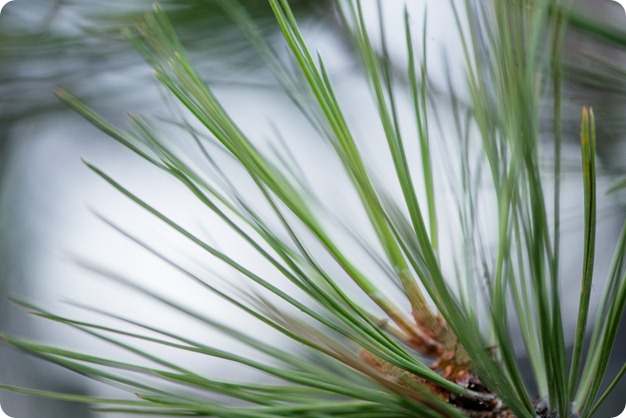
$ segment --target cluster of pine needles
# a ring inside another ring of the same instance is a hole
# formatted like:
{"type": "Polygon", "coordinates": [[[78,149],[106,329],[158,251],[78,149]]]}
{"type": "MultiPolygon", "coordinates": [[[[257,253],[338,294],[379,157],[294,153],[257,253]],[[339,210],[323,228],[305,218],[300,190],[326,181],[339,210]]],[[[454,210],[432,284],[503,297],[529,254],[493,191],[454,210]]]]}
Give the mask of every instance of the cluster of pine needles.
{"type": "MultiPolygon", "coordinates": [[[[119,231],[196,283],[237,307],[252,325],[256,320],[294,341],[307,355],[274,345],[141,286],[105,267],[88,268],[247,345],[269,361],[237,354],[203,342],[201,338],[130,319],[119,312],[92,311],[120,322],[119,328],[63,317],[20,301],[37,316],[67,325],[144,359],[145,366],[1,335],[3,342],[133,395],[117,399],[56,393],[2,386],[6,390],[92,404],[100,411],[153,416],[211,416],[229,418],[312,417],[450,417],[587,418],[594,415],[626,370],[608,370],[626,300],[626,225],[622,230],[593,327],[590,313],[596,234],[596,146],[594,112],[583,107],[580,119],[582,199],[584,203],[583,262],[573,353],[569,353],[563,323],[560,229],[561,150],[563,138],[561,101],[563,36],[569,24],[585,27],[586,22],[557,0],[529,0],[452,3],[466,64],[467,102],[458,100],[451,83],[446,110],[453,120],[455,138],[445,138],[457,150],[443,168],[433,156],[434,126],[427,60],[426,18],[417,20],[405,13],[406,68],[393,67],[382,19],[378,38],[373,39],[359,0],[336,1],[337,9],[361,60],[383,134],[381,138],[392,163],[394,188],[380,182],[341,106],[322,57],[311,52],[287,0],[268,0],[291,56],[285,63],[236,1],[222,0],[223,7],[255,46],[290,99],[319,135],[321,147],[329,147],[346,175],[369,224],[368,239],[351,233],[380,269],[365,268],[344,249],[323,214],[334,211],[319,201],[285,148],[270,154],[240,128],[189,60],[166,15],[157,7],[127,34],[181,110],[172,119],[180,134],[164,136],[157,122],[134,116],[127,132],[112,125],[62,87],[57,96],[96,126],[153,166],[168,174],[260,255],[289,286],[283,286],[248,267],[164,213],[89,161],[86,165],[115,189],[207,254],[207,263],[224,263],[249,281],[255,290],[228,291],[159,252],[154,246],[124,231],[119,231]],[[247,383],[207,376],[147,350],[148,343],[240,364],[269,376],[268,383],[247,383]],[[225,172],[222,158],[235,163],[256,191],[244,194],[225,172]],[[447,171],[455,193],[445,219],[441,219],[440,174],[447,171]],[[512,338],[518,332],[530,363],[530,373],[522,372],[512,338]],[[481,235],[481,212],[491,207],[494,240],[481,235]],[[452,224],[459,252],[440,245],[443,227],[452,224]],[[411,107],[410,130],[400,112],[401,96],[411,107]],[[551,106],[552,129],[545,132],[546,102],[551,106]],[[404,91],[397,90],[397,79],[404,79],[404,91]]],[[[625,42],[626,36],[612,33],[613,41],[625,42]]]]}

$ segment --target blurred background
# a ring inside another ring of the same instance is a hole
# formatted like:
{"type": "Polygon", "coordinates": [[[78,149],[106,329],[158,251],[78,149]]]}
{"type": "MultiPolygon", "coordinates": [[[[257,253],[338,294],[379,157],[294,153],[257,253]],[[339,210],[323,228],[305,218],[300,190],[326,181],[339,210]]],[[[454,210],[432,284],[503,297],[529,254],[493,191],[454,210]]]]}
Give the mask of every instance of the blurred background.
{"type": "MultiPolygon", "coordinates": [[[[195,324],[183,323],[154,304],[137,300],[136,295],[94,277],[76,264],[77,258],[120,269],[129,276],[166,290],[170,294],[227,319],[233,313],[219,300],[195,299],[194,287],[172,282],[168,268],[101,221],[95,213],[104,215],[148,242],[160,242],[163,250],[184,254],[186,247],[83,166],[81,158],[92,161],[168,213],[177,213],[193,224],[201,214],[187,195],[165,178],[61,104],[54,95],[55,86],[63,85],[119,127],[126,125],[126,112],[166,116],[169,108],[149,69],[120,32],[152,8],[152,1],[18,0],[9,3],[0,14],[0,328],[4,331],[40,341],[107,353],[77,332],[30,318],[25,310],[14,305],[7,298],[16,295],[58,313],[76,313],[63,302],[68,300],[104,307],[111,311],[132,312],[135,317],[151,318],[193,332],[200,332],[195,324]]],[[[272,135],[274,123],[292,134],[288,139],[321,163],[318,181],[333,189],[333,173],[323,169],[324,154],[314,146],[315,134],[284,95],[247,40],[212,0],[163,0],[159,3],[166,9],[191,56],[221,100],[244,130],[261,138],[272,135]]],[[[575,167],[578,156],[578,117],[581,104],[592,104],[596,112],[602,174],[601,191],[626,172],[626,106],[626,48],[573,28],[566,34],[565,114],[572,115],[565,125],[568,141],[564,149],[575,167]]],[[[359,60],[353,54],[346,34],[330,0],[292,0],[308,41],[322,52],[349,119],[358,123],[360,133],[379,128],[367,125],[375,122],[366,84],[358,73],[359,60]]],[[[430,25],[428,33],[430,74],[435,100],[445,103],[448,72],[463,103],[463,62],[448,1],[410,1],[409,8],[419,17],[428,3],[430,25]]],[[[106,395],[108,390],[81,377],[0,346],[0,383],[73,393],[106,395]]],[[[0,401],[5,412],[16,418],[97,417],[89,407],[1,392],[0,401]]],[[[624,213],[624,199],[620,196],[605,197],[600,193],[597,276],[603,277],[624,213]]],[[[580,250],[569,236],[579,235],[580,183],[574,179],[565,183],[563,208],[571,208],[571,221],[565,223],[563,276],[579,279],[580,250]]],[[[620,6],[609,0],[575,1],[576,10],[596,17],[610,29],[626,28],[626,18],[620,6]]],[[[265,0],[243,0],[243,4],[270,41],[280,46],[280,36],[265,0]]],[[[385,0],[384,9],[390,43],[404,36],[401,23],[403,0],[385,0]]],[[[626,386],[623,382],[598,416],[614,416],[623,411],[626,386]]],[[[577,285],[564,287],[565,307],[577,303],[577,285]]],[[[376,0],[363,0],[367,18],[377,22],[376,0]]],[[[620,366],[626,358],[626,342],[622,333],[622,345],[614,360],[620,366]]],[[[223,365],[197,365],[214,373],[233,373],[223,365]]],[[[401,69],[404,58],[401,47],[390,51],[401,69]]],[[[219,242],[237,252],[237,242],[219,242]]],[[[211,236],[222,236],[218,228],[206,232],[211,236]]],[[[415,18],[416,33],[421,33],[420,18],[415,18]]]]}

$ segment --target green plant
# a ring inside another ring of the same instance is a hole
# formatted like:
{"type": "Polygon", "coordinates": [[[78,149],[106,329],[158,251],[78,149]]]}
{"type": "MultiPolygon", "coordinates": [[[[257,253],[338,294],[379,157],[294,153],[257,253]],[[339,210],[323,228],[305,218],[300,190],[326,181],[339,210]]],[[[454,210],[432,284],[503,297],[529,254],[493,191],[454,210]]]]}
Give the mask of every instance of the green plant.
{"type": "Polygon", "coordinates": [[[593,274],[596,218],[596,142],[593,110],[581,110],[582,169],[584,200],[584,256],[577,326],[571,359],[567,356],[560,295],[561,73],[560,52],[564,28],[568,22],[589,26],[554,0],[496,1],[487,6],[468,2],[454,10],[465,53],[470,105],[463,108],[451,88],[449,105],[457,135],[447,143],[458,161],[440,168],[432,154],[433,111],[429,99],[425,35],[421,65],[415,55],[416,36],[407,13],[405,24],[408,63],[402,74],[408,81],[415,137],[402,125],[394,79],[382,23],[381,49],[374,48],[358,0],[337,3],[361,60],[374,98],[400,197],[390,192],[392,185],[380,184],[345,116],[322,59],[308,49],[287,0],[269,0],[297,70],[288,70],[236,2],[224,0],[223,5],[268,62],[276,77],[340,162],[368,220],[374,242],[357,235],[352,237],[372,259],[373,270],[359,265],[330,226],[334,220],[284,149],[270,155],[239,128],[188,59],[164,13],[158,10],[140,22],[129,37],[179,104],[202,125],[199,131],[181,112],[172,122],[180,129],[176,141],[165,140],[154,122],[131,116],[132,129],[126,133],[111,125],[70,93],[60,88],[57,96],[100,129],[176,180],[261,255],[285,282],[279,284],[251,270],[160,211],[94,165],[86,163],[100,177],[165,224],[254,284],[248,289],[227,290],[173,261],[146,242],[120,231],[206,289],[226,299],[245,314],[297,342],[308,353],[303,357],[249,336],[116,275],[113,270],[84,265],[244,343],[270,359],[264,361],[234,354],[154,324],[137,323],[116,313],[98,312],[120,321],[119,329],[63,317],[20,301],[40,317],[66,324],[145,359],[149,367],[2,336],[6,343],[137,396],[133,399],[104,399],[4,387],[13,391],[97,404],[103,411],[172,416],[268,417],[284,416],[425,417],[591,417],[626,370],[616,372],[608,389],[601,391],[626,298],[626,225],[622,232],[589,345],[585,348],[593,274]],[[271,377],[277,383],[251,384],[205,376],[142,348],[146,342],[222,359],[256,369],[271,377]],[[548,173],[543,164],[542,107],[552,95],[554,162],[548,173]],[[512,324],[518,326],[531,364],[537,394],[532,392],[521,371],[512,342],[512,324]],[[440,220],[437,205],[442,193],[434,179],[438,174],[453,187],[457,218],[440,220]],[[241,193],[216,155],[235,163],[257,189],[241,193]],[[480,212],[491,208],[495,212],[494,247],[480,224],[480,212]],[[461,245],[457,248],[441,248],[442,223],[450,225],[461,245]],[[347,278],[359,288],[346,286],[341,279],[347,278]]]}

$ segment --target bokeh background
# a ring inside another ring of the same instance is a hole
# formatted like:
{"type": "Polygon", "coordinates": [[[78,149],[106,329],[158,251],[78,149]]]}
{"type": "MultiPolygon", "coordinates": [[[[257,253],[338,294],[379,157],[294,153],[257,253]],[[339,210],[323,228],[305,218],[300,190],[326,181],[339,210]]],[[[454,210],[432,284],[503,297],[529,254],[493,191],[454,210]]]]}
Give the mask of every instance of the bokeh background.
{"type": "MultiPolygon", "coordinates": [[[[185,247],[83,166],[81,157],[93,161],[170,213],[183,214],[191,223],[200,216],[186,194],[61,104],[53,94],[59,84],[79,96],[116,125],[125,126],[127,112],[165,116],[169,110],[161,89],[155,84],[151,71],[120,32],[153,7],[151,1],[17,0],[8,4],[0,15],[0,328],[7,332],[42,341],[107,353],[79,334],[34,319],[9,301],[10,295],[20,297],[57,312],[73,312],[63,301],[71,300],[125,312],[195,332],[199,330],[129,292],[94,277],[76,264],[77,258],[114,267],[141,281],[160,287],[190,303],[229,319],[230,309],[218,301],[198,298],[192,287],[172,282],[169,270],[98,219],[97,212],[148,241],[161,243],[163,250],[181,254],[185,247]]],[[[315,135],[284,95],[249,43],[211,0],[161,0],[191,56],[237,121],[260,138],[272,135],[274,123],[292,133],[289,139],[319,163],[319,181],[333,189],[333,174],[323,167],[324,155],[314,145],[315,135]]],[[[626,49],[575,30],[569,30],[566,43],[567,82],[565,86],[568,142],[564,149],[575,167],[577,155],[577,120],[581,104],[593,104],[598,117],[601,187],[606,187],[626,172],[626,76],[626,49]]],[[[348,36],[335,12],[332,0],[300,0],[293,2],[307,38],[323,54],[349,118],[359,123],[361,132],[380,128],[367,126],[375,120],[366,85],[358,73],[359,60],[351,52],[348,36]]],[[[463,102],[463,63],[451,11],[446,1],[414,0],[409,7],[419,17],[427,3],[430,23],[428,33],[430,74],[435,100],[446,102],[447,73],[451,74],[463,102]]],[[[107,394],[107,390],[76,375],[0,346],[0,383],[83,394],[107,394]]],[[[580,252],[576,237],[582,233],[578,215],[580,184],[573,179],[565,183],[564,206],[572,215],[565,218],[564,277],[571,277],[572,286],[564,286],[565,307],[576,304],[580,252]]],[[[0,401],[5,412],[16,418],[85,418],[98,416],[89,407],[1,392],[0,401]]],[[[624,215],[624,196],[601,196],[597,270],[600,278],[608,266],[608,257],[624,215]]],[[[576,1],[578,10],[595,16],[609,28],[626,28],[626,18],[620,6],[609,0],[576,1]]],[[[265,0],[243,0],[243,4],[270,41],[280,45],[280,35],[265,0]]],[[[386,0],[383,4],[390,39],[402,40],[402,0],[386,0]]],[[[598,417],[615,416],[623,410],[626,385],[621,384],[598,417]]],[[[614,361],[617,368],[626,360],[626,341],[623,332],[614,361]]],[[[198,368],[225,375],[234,372],[220,364],[195,364],[198,368]]],[[[366,16],[376,22],[376,0],[364,0],[366,16]]],[[[402,66],[403,53],[392,48],[391,55],[402,66]]],[[[219,243],[237,252],[237,243],[225,240],[219,243]]],[[[208,235],[223,238],[220,229],[207,231],[208,235]]]]}

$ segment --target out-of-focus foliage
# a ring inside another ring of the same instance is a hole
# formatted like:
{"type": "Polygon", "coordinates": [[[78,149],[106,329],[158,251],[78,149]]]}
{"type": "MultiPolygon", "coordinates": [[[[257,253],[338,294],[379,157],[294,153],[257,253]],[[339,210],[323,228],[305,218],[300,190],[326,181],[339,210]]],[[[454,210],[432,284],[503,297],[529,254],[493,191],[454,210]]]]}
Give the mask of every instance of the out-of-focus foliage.
{"type": "MultiPolygon", "coordinates": [[[[114,99],[118,93],[142,95],[141,87],[135,91],[107,89],[104,96],[97,75],[113,75],[139,66],[142,61],[122,32],[151,10],[154,2],[146,0],[124,1],[57,0],[53,1],[20,0],[20,5],[8,4],[0,17],[0,126],[6,126],[17,119],[56,109],[61,105],[53,96],[54,85],[61,84],[86,96],[114,99]]],[[[205,65],[206,74],[219,74],[212,77],[214,82],[231,82],[250,66],[259,66],[262,62],[242,33],[220,6],[221,0],[166,0],[159,3],[168,13],[184,44],[192,51],[197,63],[205,65]]],[[[269,37],[276,32],[271,11],[265,0],[245,0],[242,4],[261,30],[269,37]]],[[[294,10],[304,18],[328,19],[330,2],[324,1],[301,0],[293,2],[294,10]]],[[[140,71],[135,76],[145,78],[145,74],[140,71]]]]}

